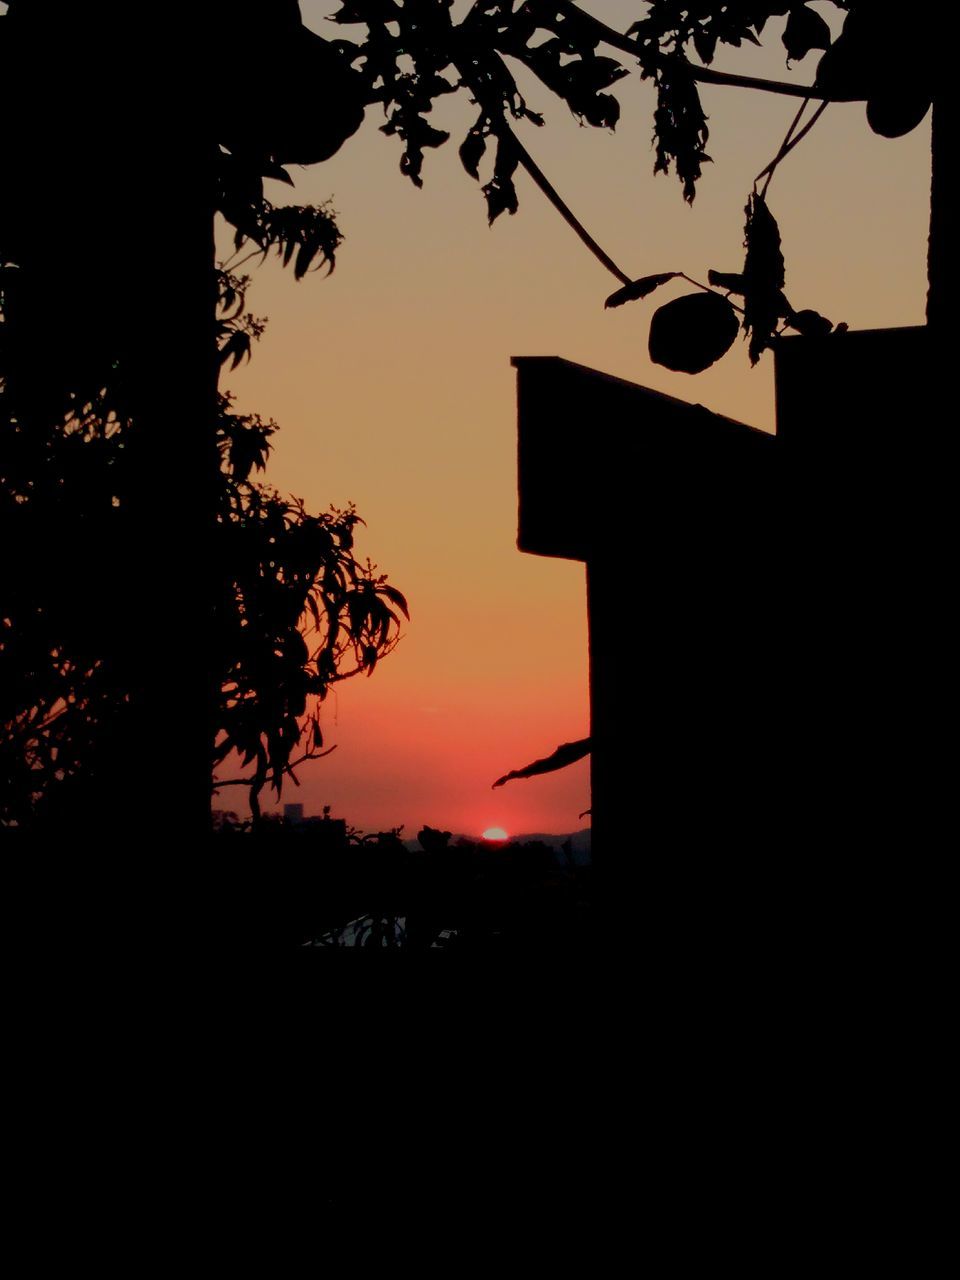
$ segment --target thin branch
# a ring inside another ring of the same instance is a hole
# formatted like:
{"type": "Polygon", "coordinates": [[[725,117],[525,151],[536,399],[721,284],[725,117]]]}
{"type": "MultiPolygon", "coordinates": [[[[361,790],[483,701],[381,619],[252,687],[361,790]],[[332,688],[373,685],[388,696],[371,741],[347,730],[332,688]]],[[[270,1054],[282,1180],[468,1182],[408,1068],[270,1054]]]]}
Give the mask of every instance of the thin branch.
{"type": "Polygon", "coordinates": [[[787,82],[772,81],[759,78],[719,72],[705,67],[700,67],[691,63],[689,66],[691,77],[696,81],[709,84],[758,90],[765,92],[820,101],[826,103],[840,101],[862,101],[863,99],[828,94],[812,86],[794,85],[787,82]]]}
{"type": "Polygon", "coordinates": [[[633,281],[602,248],[573,213],[519,140],[505,119],[493,117],[491,121],[491,127],[498,137],[508,137],[516,149],[519,162],[540,190],[599,262],[625,286],[633,281]]]}
{"type": "MultiPolygon", "coordinates": [[[[298,759],[285,766],[282,772],[292,774],[292,770],[307,762],[325,757],[336,750],[337,744],[321,752],[308,752],[298,759]]],[[[255,784],[259,776],[256,774],[251,777],[232,779],[220,781],[213,779],[212,788],[214,792],[223,787],[232,786],[249,786],[255,784]]]]}

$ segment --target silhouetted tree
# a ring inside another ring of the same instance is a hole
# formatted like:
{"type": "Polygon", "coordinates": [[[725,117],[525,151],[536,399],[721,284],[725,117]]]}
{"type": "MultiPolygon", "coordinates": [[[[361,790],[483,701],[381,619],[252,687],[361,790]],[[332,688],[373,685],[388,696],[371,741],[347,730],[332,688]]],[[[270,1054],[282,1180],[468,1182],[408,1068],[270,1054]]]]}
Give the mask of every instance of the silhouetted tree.
{"type": "MultiPolygon", "coordinates": [[[[23,827],[72,828],[92,804],[109,803],[102,786],[109,726],[125,722],[132,741],[137,728],[129,719],[112,637],[128,604],[108,576],[92,583],[83,566],[92,539],[106,553],[127,538],[129,523],[129,443],[136,424],[123,415],[122,398],[109,383],[94,401],[69,409],[63,419],[25,434],[10,418],[0,423],[5,470],[0,493],[0,508],[8,545],[22,549],[3,565],[4,634],[0,652],[0,771],[5,781],[0,820],[23,827]],[[61,549],[60,572],[54,584],[38,576],[32,549],[42,547],[54,529],[61,549]]],[[[253,771],[238,779],[218,780],[217,786],[246,785],[255,815],[261,790],[269,783],[277,794],[298,765],[325,753],[318,708],[332,683],[373,668],[395,646],[406,599],[368,562],[362,565],[353,555],[353,533],[359,518],[352,508],[312,516],[298,499],[284,497],[251,477],[264,469],[276,424],[233,412],[229,396],[220,396],[216,438],[221,462],[214,542],[217,591],[212,644],[218,692],[213,759],[215,767],[235,756],[253,771]]],[[[221,272],[221,358],[238,362],[260,325],[244,309],[245,278],[221,272]]],[[[177,500],[177,485],[170,486],[171,515],[177,500]]]]}

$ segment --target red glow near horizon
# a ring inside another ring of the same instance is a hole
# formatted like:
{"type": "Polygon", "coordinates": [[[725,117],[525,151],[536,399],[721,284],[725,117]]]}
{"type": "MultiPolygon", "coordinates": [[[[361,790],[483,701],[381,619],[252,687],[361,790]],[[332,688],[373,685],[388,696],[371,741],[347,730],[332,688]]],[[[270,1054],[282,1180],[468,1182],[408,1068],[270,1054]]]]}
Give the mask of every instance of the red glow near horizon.
{"type": "Polygon", "coordinates": [[[489,841],[496,842],[508,839],[508,834],[503,828],[497,827],[490,827],[482,833],[483,839],[489,841]]]}

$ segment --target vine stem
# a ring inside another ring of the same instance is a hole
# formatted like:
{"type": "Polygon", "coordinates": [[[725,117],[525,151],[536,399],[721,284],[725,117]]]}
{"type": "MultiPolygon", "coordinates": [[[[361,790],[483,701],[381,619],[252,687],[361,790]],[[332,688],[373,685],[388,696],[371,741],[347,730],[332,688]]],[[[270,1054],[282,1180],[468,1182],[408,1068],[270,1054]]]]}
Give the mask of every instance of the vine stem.
{"type": "Polygon", "coordinates": [[[754,188],[760,180],[766,176],[766,181],[759,195],[763,199],[777,168],[783,159],[806,137],[822,116],[829,105],[826,101],[820,103],[813,115],[803,128],[796,135],[792,136],[807,105],[805,100],[796,116],[776,156],[757,176],[754,181],[754,188]]]}

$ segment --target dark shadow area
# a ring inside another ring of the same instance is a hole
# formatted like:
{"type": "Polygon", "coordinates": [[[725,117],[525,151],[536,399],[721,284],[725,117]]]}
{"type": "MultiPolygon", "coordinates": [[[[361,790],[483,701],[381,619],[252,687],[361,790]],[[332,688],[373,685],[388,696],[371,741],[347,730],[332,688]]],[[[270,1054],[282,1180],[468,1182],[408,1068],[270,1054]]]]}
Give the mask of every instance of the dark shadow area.
{"type": "Polygon", "coordinates": [[[349,948],[419,952],[442,950],[456,954],[503,954],[588,948],[593,940],[589,866],[572,867],[563,853],[541,842],[490,844],[459,839],[451,843],[450,833],[424,828],[412,849],[392,831],[348,843],[341,823],[331,822],[292,827],[280,821],[256,832],[222,831],[211,848],[215,864],[223,870],[222,899],[217,906],[216,927],[219,934],[283,947],[304,946],[325,951],[349,948]]]}

